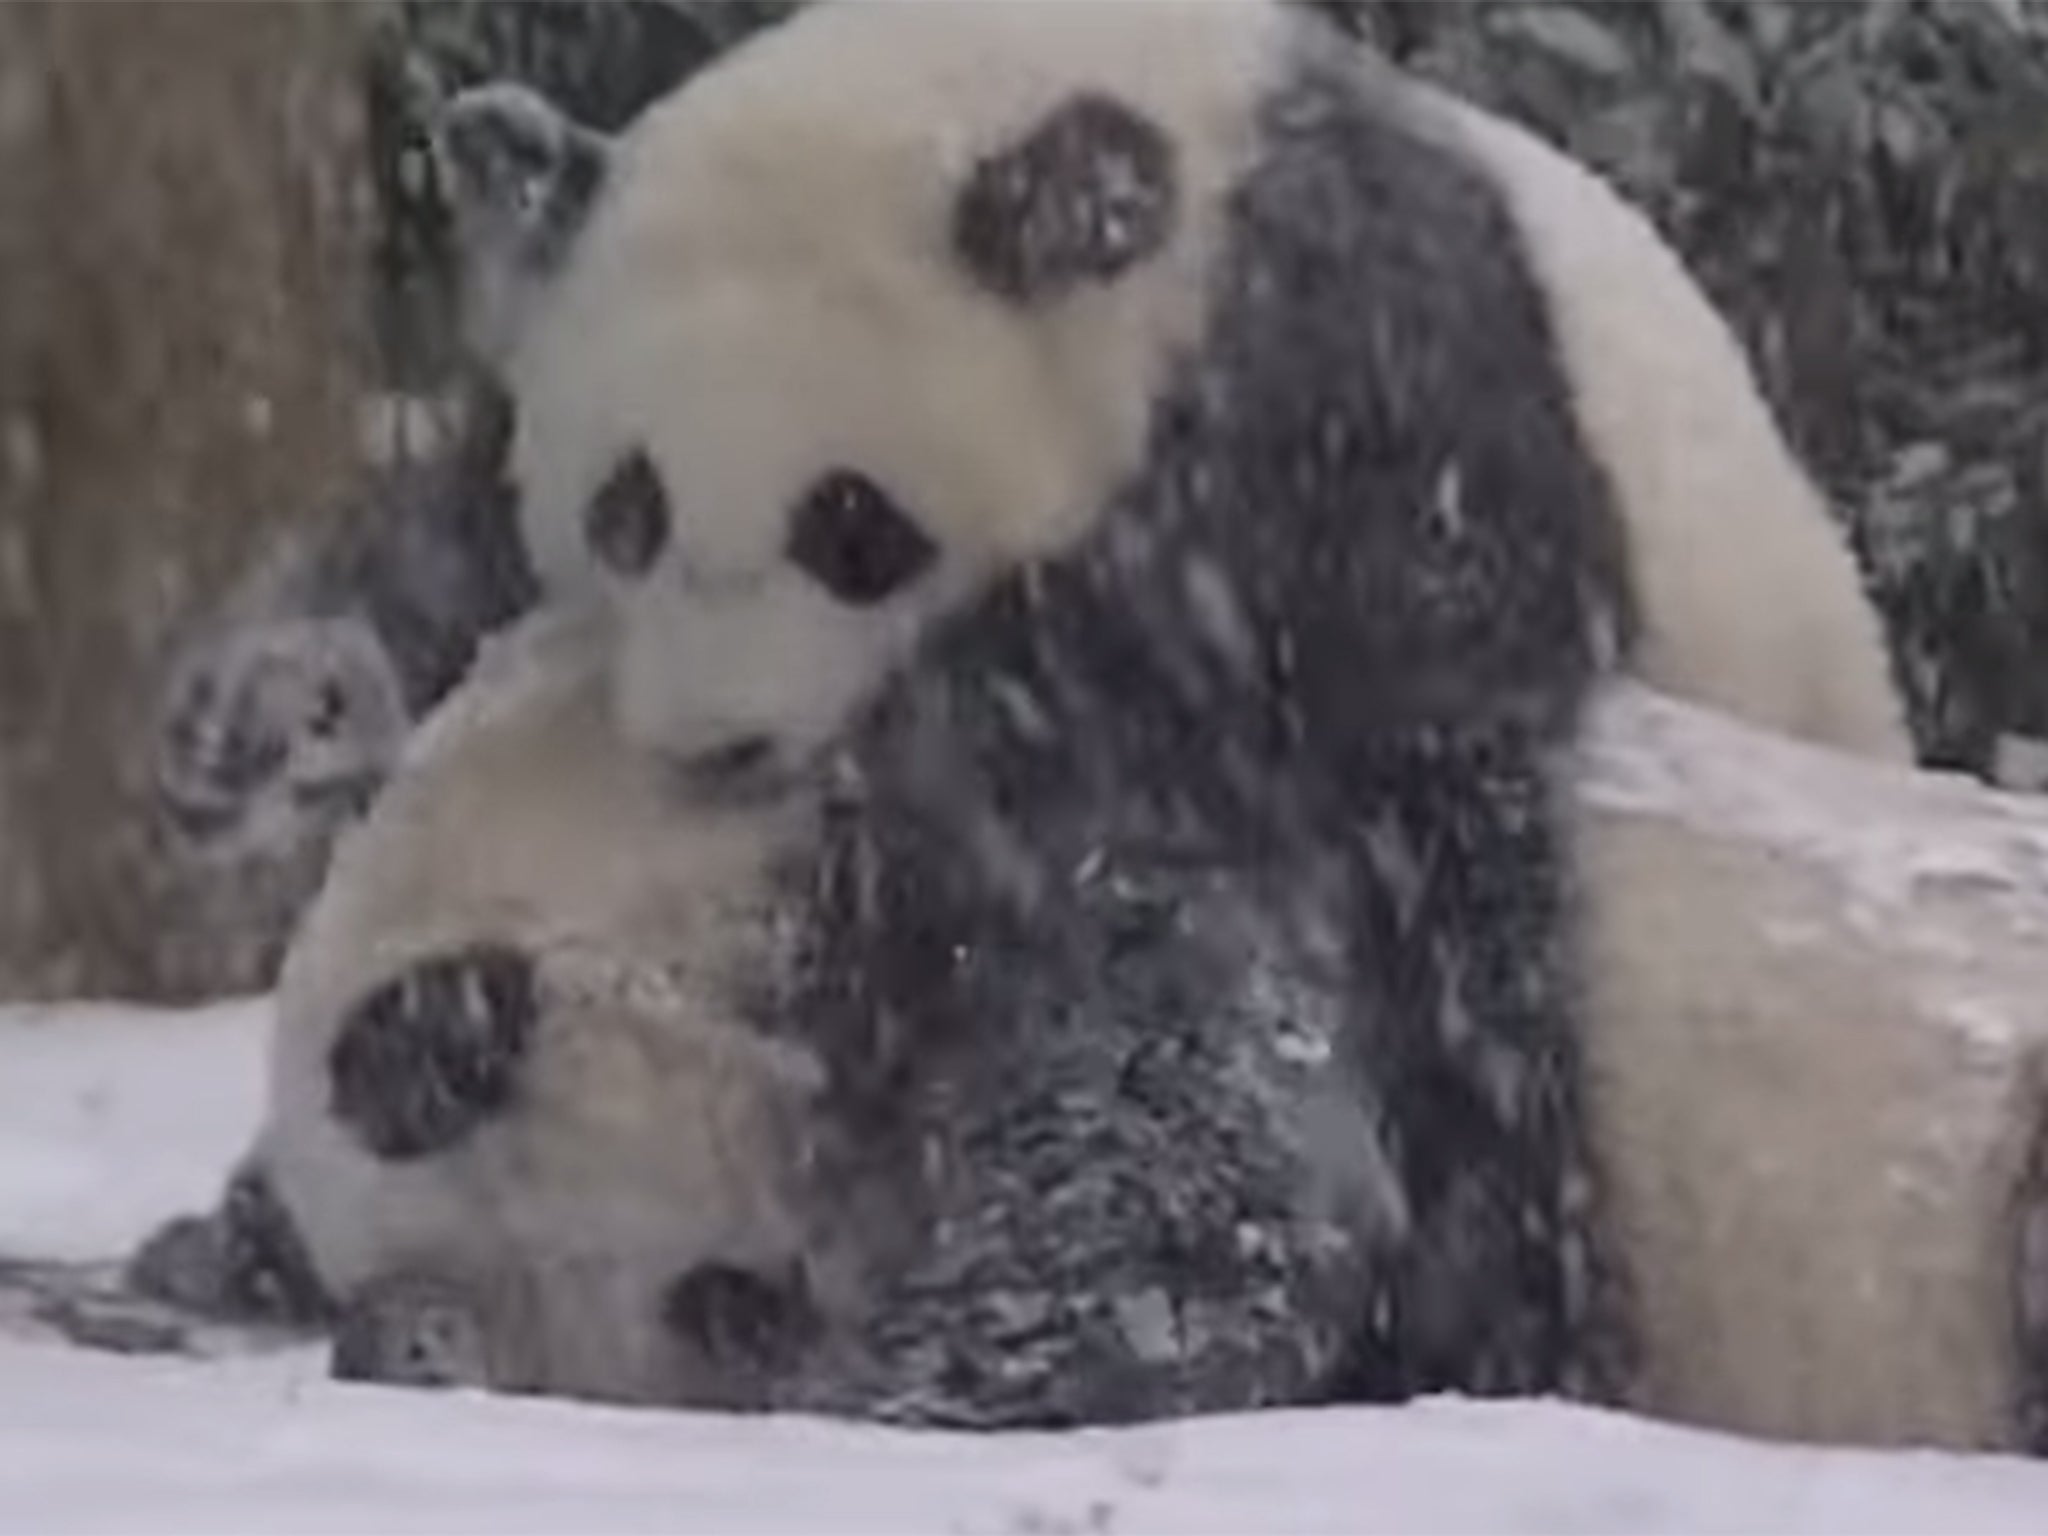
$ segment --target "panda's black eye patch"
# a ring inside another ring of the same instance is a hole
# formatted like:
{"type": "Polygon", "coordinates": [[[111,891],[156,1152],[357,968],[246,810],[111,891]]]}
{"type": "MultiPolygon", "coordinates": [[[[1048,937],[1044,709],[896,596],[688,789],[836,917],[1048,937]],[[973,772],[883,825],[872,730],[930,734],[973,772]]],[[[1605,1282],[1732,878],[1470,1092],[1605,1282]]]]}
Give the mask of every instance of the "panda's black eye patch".
{"type": "Polygon", "coordinates": [[[678,1277],[664,1293],[661,1316],[666,1326],[719,1364],[756,1373],[791,1363],[816,1335],[818,1324],[805,1275],[800,1268],[778,1278],[722,1262],[701,1263],[678,1277]]]}
{"type": "Polygon", "coordinates": [[[870,479],[854,471],[833,470],[814,483],[794,511],[785,552],[788,559],[841,601],[854,606],[871,606],[885,600],[927,569],[938,555],[935,544],[912,517],[870,479]]]}
{"type": "Polygon", "coordinates": [[[634,577],[644,575],[658,559],[670,536],[669,502],[659,473],[645,452],[637,450],[623,458],[592,497],[585,510],[583,529],[587,546],[600,563],[621,576],[634,577]]]}

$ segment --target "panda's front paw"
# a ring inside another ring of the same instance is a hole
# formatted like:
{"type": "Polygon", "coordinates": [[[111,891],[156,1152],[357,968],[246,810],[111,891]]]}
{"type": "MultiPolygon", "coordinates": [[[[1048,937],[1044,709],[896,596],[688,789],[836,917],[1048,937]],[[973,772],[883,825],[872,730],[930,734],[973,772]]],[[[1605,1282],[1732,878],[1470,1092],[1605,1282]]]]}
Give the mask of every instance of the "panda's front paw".
{"type": "Polygon", "coordinates": [[[363,619],[344,617],[285,617],[244,625],[195,648],[174,665],[153,746],[152,769],[157,802],[177,850],[209,859],[282,859],[307,846],[324,847],[340,826],[359,816],[391,770],[411,719],[397,665],[374,628],[363,619]]]}
{"type": "Polygon", "coordinates": [[[531,957],[504,945],[483,945],[420,962],[364,996],[345,1018],[328,1056],[332,1113],[371,1153],[388,1160],[411,1160],[447,1150],[506,1108],[515,1097],[518,1067],[532,1037],[538,1014],[538,987],[531,957]]]}

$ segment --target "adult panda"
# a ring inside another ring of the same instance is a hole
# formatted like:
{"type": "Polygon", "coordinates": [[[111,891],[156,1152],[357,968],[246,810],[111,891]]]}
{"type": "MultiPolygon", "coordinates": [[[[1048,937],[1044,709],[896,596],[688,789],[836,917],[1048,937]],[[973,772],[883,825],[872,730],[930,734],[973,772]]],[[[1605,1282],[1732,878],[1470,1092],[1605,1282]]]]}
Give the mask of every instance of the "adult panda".
{"type": "Polygon", "coordinates": [[[823,1072],[804,1047],[749,1028],[733,997],[782,967],[767,872],[778,851],[810,838],[814,810],[799,797],[720,809],[679,805],[660,762],[625,749],[607,721],[600,665],[587,621],[548,609],[487,644],[471,677],[423,724],[368,819],[346,836],[282,968],[266,1120],[239,1180],[245,1267],[272,1271],[283,1299],[333,1322],[339,1375],[734,1407],[760,1400],[761,1361],[725,1350],[726,1335],[763,1326],[711,1322],[777,1300],[771,1280],[802,1267],[804,1299],[824,1290],[833,1207],[798,1208],[796,1172],[823,1072]],[[714,1311],[693,1351],[666,1295],[690,1274],[714,1311]]]}
{"type": "MultiPolygon", "coordinates": [[[[661,1293],[677,1332],[794,1353],[770,1399],[935,1421],[1048,1423],[1430,1389],[1615,1391],[1627,1330],[1599,1241],[1598,1164],[1584,1112],[1570,835],[1556,787],[1588,691],[1619,655],[1653,681],[1787,731],[1884,757],[1906,755],[1877,632],[1846,554],[1776,432],[1730,339],[1652,233],[1591,178],[1518,132],[1392,74],[1303,13],[1259,6],[823,6],[736,51],[608,145],[501,87],[457,104],[447,143],[489,247],[492,331],[521,406],[514,456],[536,562],[564,608],[590,610],[620,732],[703,817],[804,805],[816,816],[759,867],[782,942],[727,989],[720,1007],[821,1069],[808,1200],[877,1201],[874,1249],[832,1269],[863,1277],[822,1312],[755,1272],[661,1293]]],[[[299,1016],[325,1044],[286,1070],[285,1143],[324,1112],[363,1150],[422,1182],[518,1115],[530,990],[411,949],[385,970],[317,920],[303,941],[355,982],[299,1016]],[[511,1065],[469,1067],[479,1030],[511,1065]]],[[[522,1183],[437,1200],[439,1239],[528,1216],[522,1183]]],[[[302,1226],[351,1219],[328,1186],[281,1176],[277,1193],[302,1226]]],[[[683,1155],[651,1133],[612,1172],[683,1155]]],[[[365,1249],[398,1269],[422,1235],[365,1249]]]]}

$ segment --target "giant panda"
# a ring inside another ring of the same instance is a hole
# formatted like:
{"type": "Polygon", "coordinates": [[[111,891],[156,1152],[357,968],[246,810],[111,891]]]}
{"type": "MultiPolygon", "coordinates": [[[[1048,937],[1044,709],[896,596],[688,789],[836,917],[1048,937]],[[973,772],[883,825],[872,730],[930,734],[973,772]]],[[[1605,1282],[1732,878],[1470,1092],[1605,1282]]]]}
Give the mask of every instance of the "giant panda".
{"type": "Polygon", "coordinates": [[[627,1400],[744,1406],[751,1382],[664,1323],[665,1294],[702,1258],[745,1301],[802,1261],[807,1298],[819,1275],[828,1222],[803,1229],[792,1196],[796,1152],[823,1074],[805,1045],[742,1027],[725,989],[780,966],[765,872],[777,849],[807,830],[799,800],[699,810],[678,807],[659,762],[626,749],[609,726],[588,622],[547,609],[490,643],[468,681],[421,726],[371,815],[345,837],[282,967],[266,1119],[242,1178],[276,1212],[307,1292],[330,1311],[337,1373],[378,1379],[445,1380],[627,1400]]]}
{"type": "MultiPolygon", "coordinates": [[[[1595,176],[1525,131],[1387,69],[1310,16],[1264,6],[923,7],[887,1],[804,15],[654,107],[616,147],[512,89],[476,92],[453,114],[452,143],[474,243],[496,351],[522,406],[514,458],[529,546],[556,591],[599,590],[621,613],[620,711],[630,733],[684,755],[761,726],[801,747],[850,711],[928,619],[998,571],[1069,545],[1173,445],[1167,402],[1222,374],[1217,349],[1244,326],[1296,343],[1249,386],[1290,378],[1304,458],[1315,460],[1317,411],[1355,415],[1359,378],[1438,418],[1450,443],[1505,395],[1561,394],[1583,466],[1621,522],[1611,560],[1638,623],[1626,660],[1653,686],[1802,738],[1897,760],[1910,750],[1878,623],[1840,533],[1778,432],[1735,340],[1650,225],[1595,176]],[[944,557],[888,598],[850,602],[788,558],[781,542],[826,442],[899,503],[944,557]],[[1028,183],[1065,155],[1163,156],[1159,188],[1105,186],[1093,215],[1134,246],[1110,274],[1059,248],[1061,210],[1031,210],[1028,183]],[[1539,311],[1524,353],[1492,331],[1473,269],[1493,263],[1539,311]],[[1342,96],[1371,116],[1376,145],[1343,144],[1291,119],[1342,96]],[[1485,380],[1431,377],[1452,318],[1491,356],[1485,380]],[[989,221],[1028,220],[1023,256],[976,256],[989,221]],[[1135,113],[1131,142],[1088,142],[1101,104],[1135,113]],[[1010,166],[1011,181],[966,185],[976,162],[1010,166]]],[[[1379,451],[1407,425],[1398,419],[1351,426],[1379,451]]]]}
{"type": "Polygon", "coordinates": [[[1317,890],[1285,900],[1239,871],[1101,867],[1073,914],[1094,976],[1032,975],[1029,954],[988,957],[975,985],[1036,988],[1021,1020],[994,1013],[892,1042],[862,996],[915,953],[816,952],[865,940],[846,900],[897,901],[897,871],[854,868],[870,851],[827,825],[860,816],[857,760],[781,795],[703,800],[608,726],[603,649],[587,616],[548,609],[492,645],[473,677],[426,723],[367,819],[347,836],[283,968],[267,1118],[242,1178],[245,1225],[271,1220],[261,1256],[329,1315],[335,1371],[346,1376],[698,1406],[781,1407],[957,1424],[1071,1423],[1308,1398],[1345,1385],[1378,1269],[1401,1244],[1408,1211],[1370,1113],[1374,1075],[1344,1033],[1342,958],[1313,951],[1349,901],[1317,890]]]}
{"type": "MultiPolygon", "coordinates": [[[[581,1322],[526,1330],[561,1357],[512,1378],[693,1398],[674,1340],[702,1367],[733,1336],[765,1400],[942,1423],[1063,1423],[1442,1389],[1619,1394],[1627,1365],[1626,1265],[1600,1241],[1601,1160],[1582,1085],[1583,1008],[1570,825],[1556,793],[1588,692],[1616,665],[1782,730],[1885,758],[1906,755],[1882,649],[1847,555],[1772,424],[1730,338],[1641,219],[1537,141],[1388,71],[1303,12],[1255,6],[866,5],[823,6],[739,49],[608,143],[501,87],[457,104],[447,149],[494,233],[492,315],[519,410],[514,459],[534,558],[608,702],[581,729],[671,798],[682,845],[734,816],[758,835],[727,882],[772,915],[736,956],[713,924],[654,946],[723,981],[704,1009],[722,1034],[816,1069],[791,1146],[710,1178],[720,1198],[771,1190],[749,1221],[702,1218],[675,1191],[707,1176],[671,1120],[555,1136],[638,1086],[618,1064],[567,1076],[540,1042],[608,1037],[541,1029],[529,935],[471,965],[494,926],[537,922],[570,870],[629,868],[604,837],[526,857],[526,801],[492,791],[452,842],[364,833],[329,885],[290,973],[340,978],[289,994],[264,1168],[312,1252],[362,1295],[465,1244],[574,1255],[591,1224],[614,1219],[618,1287],[584,1289],[581,1322]],[[421,886],[400,943],[358,896],[388,859],[421,886]],[[460,877],[468,837],[533,886],[484,898],[460,877]],[[564,1202],[533,1166],[586,1158],[604,1175],[564,1202]],[[660,1314],[662,1348],[578,1342],[660,1314]],[[548,1149],[467,1174],[471,1152],[524,1140],[548,1149]]],[[[545,827],[565,803],[538,782],[524,792],[545,827]]]]}

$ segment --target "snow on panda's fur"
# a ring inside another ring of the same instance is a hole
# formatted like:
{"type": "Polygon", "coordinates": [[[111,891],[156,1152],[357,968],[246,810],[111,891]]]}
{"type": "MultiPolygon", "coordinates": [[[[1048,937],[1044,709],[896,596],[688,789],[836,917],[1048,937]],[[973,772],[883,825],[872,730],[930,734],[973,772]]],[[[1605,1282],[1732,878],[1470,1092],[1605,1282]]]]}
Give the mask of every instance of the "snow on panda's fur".
{"type": "MultiPolygon", "coordinates": [[[[1390,74],[1305,16],[1250,6],[946,7],[826,6],[737,51],[608,145],[504,89],[469,97],[451,121],[451,160],[499,227],[493,322],[521,405],[516,457],[537,562],[562,602],[596,607],[616,717],[706,815],[817,815],[769,864],[779,948],[719,1005],[823,1073],[806,1125],[833,1127],[832,1174],[895,1211],[822,1302],[761,1278],[766,1257],[836,1252],[807,1226],[829,1178],[749,1237],[620,1198],[614,1250],[655,1260],[563,1312],[560,1379],[678,1382],[662,1353],[578,1341],[645,1325],[657,1296],[686,1342],[725,1335],[703,1317],[741,1314],[776,1401],[969,1422],[1046,1422],[1431,1388],[1612,1390],[1621,1326],[1602,1257],[1579,1077],[1568,836],[1553,777],[1615,636],[1649,679],[1791,732],[1886,757],[1905,752],[1874,623],[1822,508],[1780,442],[1732,342],[1646,225],[1584,173],[1517,131],[1390,74]],[[701,1267],[747,1284],[682,1285],[701,1267]]],[[[347,1224],[387,1177],[416,1180],[412,1234],[365,1236],[359,1283],[439,1235],[576,1253],[591,1212],[507,1178],[459,1179],[465,1147],[523,1134],[516,1067],[348,1188],[324,1166],[282,1195],[295,1217],[347,1224]]],[[[552,1157],[592,1156],[628,1189],[707,1177],[682,1148],[623,1137],[551,1140],[552,1157]]],[[[341,1088],[312,1053],[279,1079],[301,1097],[277,1122],[297,1137],[341,1088]]],[[[352,1096],[364,1124],[408,1099],[402,1051],[352,1096]]],[[[312,1016],[353,1035],[378,1015],[340,986],[312,1016]]],[[[400,928],[416,961],[470,940],[400,928]]],[[[550,1087],[567,1125],[602,1108],[550,1087]]],[[[527,912],[554,900],[537,859],[527,912]]]]}

